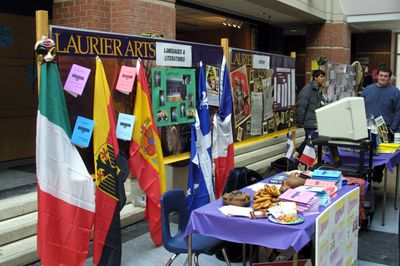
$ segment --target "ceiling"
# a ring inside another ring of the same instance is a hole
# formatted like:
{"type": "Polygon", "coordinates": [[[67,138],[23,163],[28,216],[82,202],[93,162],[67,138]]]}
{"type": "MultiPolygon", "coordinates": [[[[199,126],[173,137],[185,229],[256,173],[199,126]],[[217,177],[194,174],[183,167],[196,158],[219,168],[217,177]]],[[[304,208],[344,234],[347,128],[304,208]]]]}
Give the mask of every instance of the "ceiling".
{"type": "MultiPolygon", "coordinates": [[[[282,3],[282,1],[248,0],[176,0],[176,14],[177,30],[183,30],[220,29],[225,27],[222,23],[229,18],[250,23],[265,22],[276,26],[283,27],[285,35],[292,35],[305,34],[305,25],[308,23],[313,23],[326,21],[321,16],[317,16],[282,3]]],[[[347,16],[347,20],[354,32],[358,32],[390,30],[396,32],[400,32],[400,13],[390,14],[384,13],[379,15],[374,14],[363,16],[359,16],[352,14],[347,16]]],[[[319,12],[312,12],[316,14],[319,12]]]]}
{"type": "Polygon", "coordinates": [[[304,32],[305,27],[305,23],[323,21],[321,18],[278,3],[276,1],[238,0],[221,0],[217,1],[201,0],[196,0],[192,1],[186,0],[181,1],[177,0],[176,11],[176,17],[177,29],[185,31],[205,29],[219,29],[224,28],[223,22],[227,20],[231,20],[235,22],[255,23],[262,22],[281,27],[289,34],[299,32],[304,32]],[[275,4],[271,5],[272,1],[275,4]]]}

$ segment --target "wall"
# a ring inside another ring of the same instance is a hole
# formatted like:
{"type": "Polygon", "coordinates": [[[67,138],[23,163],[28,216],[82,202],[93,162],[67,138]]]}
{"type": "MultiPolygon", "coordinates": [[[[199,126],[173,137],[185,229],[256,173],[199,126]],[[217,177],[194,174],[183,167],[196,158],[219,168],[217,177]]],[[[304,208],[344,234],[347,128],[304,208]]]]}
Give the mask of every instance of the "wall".
{"type": "Polygon", "coordinates": [[[352,35],[352,61],[359,59],[360,57],[364,58],[368,58],[369,62],[369,66],[370,71],[378,68],[380,64],[384,63],[389,65],[391,64],[392,48],[392,32],[372,32],[370,33],[360,33],[352,35]]]}
{"type": "Polygon", "coordinates": [[[35,41],[35,19],[32,17],[22,16],[0,13],[0,26],[2,38],[0,44],[0,91],[1,95],[0,100],[0,162],[31,157],[35,156],[35,128],[37,109],[37,90],[35,86],[34,68],[36,68],[33,57],[33,53],[35,41]],[[9,37],[5,37],[4,30],[7,28],[11,30],[9,37]]]}
{"type": "Polygon", "coordinates": [[[311,73],[311,60],[315,60],[322,56],[326,56],[331,63],[350,64],[351,33],[350,26],[346,23],[341,23],[327,22],[325,23],[313,24],[307,25],[306,32],[307,30],[306,39],[306,57],[305,59],[306,75],[305,81],[308,81],[311,73]]]}
{"type": "Polygon", "coordinates": [[[107,0],[88,0],[84,1],[78,0],[55,0],[53,6],[53,22],[55,25],[89,29],[139,35],[145,32],[150,33],[160,34],[169,39],[175,39],[175,0],[115,0],[111,1],[107,0]]]}

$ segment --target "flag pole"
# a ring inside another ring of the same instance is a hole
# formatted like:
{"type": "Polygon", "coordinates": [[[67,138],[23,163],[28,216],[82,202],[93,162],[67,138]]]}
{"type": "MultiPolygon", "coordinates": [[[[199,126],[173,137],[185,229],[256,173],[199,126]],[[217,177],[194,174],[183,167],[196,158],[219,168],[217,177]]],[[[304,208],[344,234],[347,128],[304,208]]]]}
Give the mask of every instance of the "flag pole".
{"type": "MultiPolygon", "coordinates": [[[[287,136],[288,138],[291,128],[291,116],[288,121],[288,131],[287,136]]],[[[287,163],[286,172],[290,171],[289,170],[289,164],[290,160],[289,158],[285,158],[287,159],[287,163]]]]}
{"type": "MultiPolygon", "coordinates": [[[[36,28],[36,41],[40,41],[41,40],[43,35],[47,37],[48,37],[49,33],[48,20],[48,11],[44,10],[37,10],[36,12],[35,10],[36,28]]],[[[40,64],[41,63],[37,62],[37,84],[38,94],[39,96],[40,88],[40,64]]]]}

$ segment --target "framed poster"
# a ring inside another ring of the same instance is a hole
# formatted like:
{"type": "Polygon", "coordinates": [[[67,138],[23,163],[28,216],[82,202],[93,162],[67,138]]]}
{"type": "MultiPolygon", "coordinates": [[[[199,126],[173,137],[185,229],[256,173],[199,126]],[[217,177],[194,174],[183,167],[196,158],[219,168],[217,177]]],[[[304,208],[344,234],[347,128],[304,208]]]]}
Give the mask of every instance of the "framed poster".
{"type": "Polygon", "coordinates": [[[208,65],[206,65],[206,85],[208,101],[208,104],[212,106],[219,106],[220,84],[219,80],[220,78],[220,69],[216,67],[208,65]]]}
{"type": "Polygon", "coordinates": [[[152,101],[153,113],[155,117],[156,125],[160,127],[179,124],[190,123],[194,123],[195,119],[194,114],[195,114],[196,92],[195,69],[165,68],[152,68],[152,101]]]}
{"type": "Polygon", "coordinates": [[[237,127],[247,120],[250,116],[250,92],[247,74],[246,67],[245,65],[230,73],[231,86],[232,94],[233,107],[234,119],[234,123],[235,127],[237,127]]]}

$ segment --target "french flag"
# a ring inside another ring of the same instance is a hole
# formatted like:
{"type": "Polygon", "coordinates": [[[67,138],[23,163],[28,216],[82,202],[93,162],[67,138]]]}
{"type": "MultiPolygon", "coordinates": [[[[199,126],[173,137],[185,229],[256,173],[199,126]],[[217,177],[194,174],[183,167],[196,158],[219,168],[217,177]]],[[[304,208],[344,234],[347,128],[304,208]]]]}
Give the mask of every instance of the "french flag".
{"type": "Polygon", "coordinates": [[[213,135],[212,156],[214,161],[215,171],[215,195],[217,199],[222,195],[228,177],[230,172],[234,167],[234,152],[232,128],[231,122],[232,114],[232,98],[230,85],[229,74],[225,57],[224,58],[221,66],[220,89],[221,96],[218,114],[214,114],[213,125],[213,135]]]}
{"type": "Polygon", "coordinates": [[[299,159],[300,162],[308,166],[309,167],[314,165],[316,158],[316,154],[314,148],[311,144],[309,140],[307,140],[307,142],[303,152],[299,159]]]}

